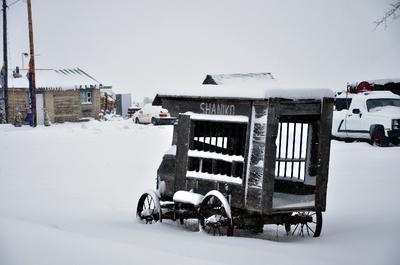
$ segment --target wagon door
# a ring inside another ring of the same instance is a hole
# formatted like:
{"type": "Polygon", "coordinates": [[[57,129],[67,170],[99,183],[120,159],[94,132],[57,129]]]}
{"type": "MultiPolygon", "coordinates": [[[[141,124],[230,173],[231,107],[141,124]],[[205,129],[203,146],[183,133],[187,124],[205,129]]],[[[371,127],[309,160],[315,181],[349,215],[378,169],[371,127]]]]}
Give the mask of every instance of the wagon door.
{"type": "Polygon", "coordinates": [[[332,104],[331,100],[325,99],[321,101],[301,102],[280,102],[279,107],[279,112],[276,116],[278,120],[278,132],[275,141],[276,146],[274,171],[274,187],[272,207],[274,212],[281,212],[325,210],[330,146],[330,136],[332,120],[332,104]]]}
{"type": "Polygon", "coordinates": [[[316,124],[301,120],[291,115],[291,117],[280,117],[279,122],[278,136],[276,142],[277,147],[275,171],[275,176],[273,200],[273,208],[276,210],[281,210],[298,208],[307,209],[314,209],[315,201],[316,169],[312,166],[316,164],[316,152],[313,148],[317,135],[317,128],[316,124]]]}

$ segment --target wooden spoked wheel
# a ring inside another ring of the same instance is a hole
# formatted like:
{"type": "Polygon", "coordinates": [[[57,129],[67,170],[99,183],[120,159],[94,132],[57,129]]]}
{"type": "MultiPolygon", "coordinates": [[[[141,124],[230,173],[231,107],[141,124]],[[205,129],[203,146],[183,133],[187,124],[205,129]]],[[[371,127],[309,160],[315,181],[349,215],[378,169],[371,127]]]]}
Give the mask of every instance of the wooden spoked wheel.
{"type": "Polygon", "coordinates": [[[293,214],[294,216],[300,220],[300,222],[294,225],[292,225],[293,229],[292,232],[290,225],[286,224],[285,225],[285,229],[287,233],[287,234],[300,236],[304,237],[305,236],[319,237],[321,232],[322,226],[322,212],[318,211],[314,212],[315,211],[308,211],[304,212],[297,212],[293,214]]]}
{"type": "Polygon", "coordinates": [[[143,221],[147,224],[152,224],[153,222],[162,221],[161,216],[161,207],[158,198],[156,198],[154,194],[148,193],[144,193],[140,198],[138,202],[137,209],[137,218],[138,218],[143,221]]]}
{"type": "Polygon", "coordinates": [[[199,209],[199,221],[202,229],[209,234],[222,236],[225,235],[229,236],[233,236],[233,228],[232,219],[228,217],[227,211],[224,207],[223,203],[214,195],[209,196],[205,197],[199,209]]]}

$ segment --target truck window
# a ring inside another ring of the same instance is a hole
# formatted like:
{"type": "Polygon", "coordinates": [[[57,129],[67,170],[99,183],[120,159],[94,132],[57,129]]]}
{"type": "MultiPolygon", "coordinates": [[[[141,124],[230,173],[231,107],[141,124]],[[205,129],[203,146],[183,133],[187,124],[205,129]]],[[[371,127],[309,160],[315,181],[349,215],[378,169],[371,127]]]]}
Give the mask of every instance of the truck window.
{"type": "Polygon", "coordinates": [[[351,105],[351,101],[352,99],[350,98],[336,98],[335,101],[335,110],[340,111],[345,109],[349,109],[350,103],[351,105]]]}
{"type": "Polygon", "coordinates": [[[380,99],[368,99],[367,102],[366,101],[368,111],[375,111],[381,108],[390,106],[395,107],[400,107],[400,99],[382,98],[380,99]]]}

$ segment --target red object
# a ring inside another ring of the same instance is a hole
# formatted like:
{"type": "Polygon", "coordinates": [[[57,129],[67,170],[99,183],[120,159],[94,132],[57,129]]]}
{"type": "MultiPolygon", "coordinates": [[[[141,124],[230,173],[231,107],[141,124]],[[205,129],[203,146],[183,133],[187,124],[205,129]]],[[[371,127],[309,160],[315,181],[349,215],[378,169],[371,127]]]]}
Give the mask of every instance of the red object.
{"type": "Polygon", "coordinates": [[[33,63],[32,56],[29,61],[28,73],[26,74],[32,74],[33,72],[33,63]]]}
{"type": "Polygon", "coordinates": [[[355,92],[357,93],[366,91],[370,91],[374,90],[373,85],[374,84],[371,84],[366,81],[363,81],[361,82],[357,85],[356,90],[355,92]]]}
{"type": "Polygon", "coordinates": [[[347,87],[347,91],[351,93],[357,93],[369,91],[373,91],[374,89],[374,84],[372,84],[366,81],[363,81],[359,83],[355,86],[353,85],[348,85],[347,87]]]}

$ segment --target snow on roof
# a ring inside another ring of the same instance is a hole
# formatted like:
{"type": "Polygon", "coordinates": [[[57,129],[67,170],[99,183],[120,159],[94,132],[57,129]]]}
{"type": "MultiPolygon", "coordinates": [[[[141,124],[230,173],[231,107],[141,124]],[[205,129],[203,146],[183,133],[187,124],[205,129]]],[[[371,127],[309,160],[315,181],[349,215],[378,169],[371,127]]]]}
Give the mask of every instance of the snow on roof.
{"type": "Polygon", "coordinates": [[[164,89],[159,90],[156,97],[183,97],[212,98],[235,99],[257,99],[280,98],[297,100],[295,99],[309,99],[334,98],[334,93],[331,89],[321,88],[285,88],[273,85],[258,85],[250,84],[242,85],[205,85],[186,87],[182,88],[164,89]]]}
{"type": "Polygon", "coordinates": [[[111,86],[106,86],[108,87],[102,87],[100,90],[101,96],[104,96],[106,94],[109,96],[115,97],[116,95],[116,94],[112,88],[111,86]]]}
{"type": "Polygon", "coordinates": [[[368,83],[372,83],[378,85],[384,85],[390,83],[400,83],[400,79],[377,79],[375,80],[367,80],[368,83]]]}
{"type": "Polygon", "coordinates": [[[382,85],[384,85],[390,83],[400,83],[400,79],[398,78],[385,78],[387,79],[382,79],[368,80],[364,80],[360,81],[352,82],[349,83],[350,86],[356,86],[362,82],[367,82],[371,84],[382,85]]]}
{"type": "Polygon", "coordinates": [[[267,73],[249,73],[245,74],[241,73],[229,74],[221,74],[207,75],[204,81],[203,80],[203,84],[222,85],[222,84],[226,85],[233,84],[238,84],[243,82],[250,83],[248,82],[257,83],[264,83],[273,80],[275,80],[274,76],[269,72],[267,73]]]}
{"type": "MultiPolygon", "coordinates": [[[[52,90],[65,90],[85,88],[95,87],[99,87],[102,85],[97,80],[79,68],[70,68],[68,69],[36,69],[35,73],[36,87],[37,89],[52,90]]],[[[9,81],[9,87],[20,88],[28,88],[29,86],[28,80],[26,77],[27,69],[21,69],[20,71],[21,77],[17,78],[13,77],[12,73],[10,74],[9,81]]]]}

